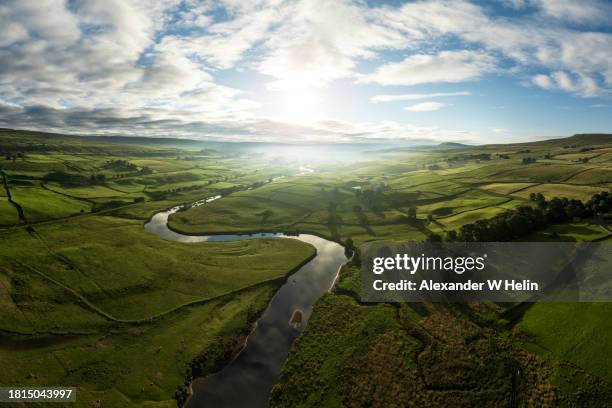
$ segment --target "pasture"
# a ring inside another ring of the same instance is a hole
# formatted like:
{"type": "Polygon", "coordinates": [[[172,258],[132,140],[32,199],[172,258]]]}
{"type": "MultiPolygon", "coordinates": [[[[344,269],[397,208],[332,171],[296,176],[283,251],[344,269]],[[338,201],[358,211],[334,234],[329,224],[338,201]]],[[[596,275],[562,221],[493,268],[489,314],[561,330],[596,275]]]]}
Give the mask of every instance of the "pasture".
{"type": "MultiPolygon", "coordinates": [[[[3,132],[0,139],[6,151],[23,152],[19,159],[0,161],[9,191],[0,188],[0,359],[7,362],[0,383],[25,385],[70,383],[81,386],[79,405],[88,406],[99,399],[108,406],[175,406],[174,392],[185,392],[186,371],[194,358],[205,358],[207,372],[220,368],[236,350],[288,272],[313,255],[313,248],[296,240],[262,239],[238,242],[183,244],[165,241],[144,231],[143,224],[157,211],[221,194],[222,199],[171,215],[169,227],[189,234],[273,231],[312,233],[341,242],[351,240],[358,246],[373,242],[424,241],[432,232],[441,234],[521,206],[538,204],[529,200],[531,193],[588,200],[592,194],[611,187],[610,143],[598,143],[589,137],[526,144],[477,146],[446,150],[441,148],[368,150],[351,161],[319,163],[309,175],[299,170],[301,165],[281,155],[267,156],[258,151],[185,150],[153,143],[131,144],[67,136],[40,137],[36,134],[3,132]],[[20,222],[16,208],[22,208],[27,223],[20,222]],[[9,193],[17,206],[8,202],[9,193]]],[[[557,379],[563,364],[588,372],[604,383],[612,383],[608,365],[596,358],[612,347],[604,305],[535,305],[512,328],[504,316],[505,306],[482,304],[448,306],[418,305],[364,305],[360,303],[358,266],[344,267],[334,292],[326,295],[316,304],[307,329],[295,344],[271,398],[271,406],[324,406],[385,404],[391,400],[376,390],[388,390],[395,400],[419,402],[423,407],[435,401],[456,405],[475,400],[483,404],[502,404],[512,382],[511,367],[521,366],[525,374],[519,385],[537,401],[549,401],[551,388],[564,398],[574,394],[557,379]],[[463,390],[455,393],[437,392],[444,389],[463,390]]],[[[525,238],[530,241],[586,241],[610,239],[610,235],[595,218],[550,225],[525,238]]]]}

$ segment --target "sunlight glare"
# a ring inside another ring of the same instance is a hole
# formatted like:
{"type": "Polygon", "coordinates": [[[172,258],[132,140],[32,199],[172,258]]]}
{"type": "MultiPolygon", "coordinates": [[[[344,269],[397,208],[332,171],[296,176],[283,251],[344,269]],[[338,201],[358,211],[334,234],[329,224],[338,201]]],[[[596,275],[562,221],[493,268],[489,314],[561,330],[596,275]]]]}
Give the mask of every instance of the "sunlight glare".
{"type": "Polygon", "coordinates": [[[287,90],[279,92],[276,99],[279,107],[278,112],[284,117],[295,120],[313,120],[321,114],[319,107],[322,100],[316,93],[314,90],[302,87],[296,87],[295,89],[287,90]]]}

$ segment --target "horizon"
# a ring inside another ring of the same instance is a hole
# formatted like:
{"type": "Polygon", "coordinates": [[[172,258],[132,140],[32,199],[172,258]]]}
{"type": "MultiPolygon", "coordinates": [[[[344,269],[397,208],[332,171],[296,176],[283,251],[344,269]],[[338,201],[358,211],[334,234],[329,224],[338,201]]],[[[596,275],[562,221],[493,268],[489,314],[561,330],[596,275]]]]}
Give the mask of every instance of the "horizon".
{"type": "Polygon", "coordinates": [[[580,133],[607,133],[612,127],[612,28],[605,17],[612,13],[612,3],[604,1],[499,0],[495,2],[428,0],[406,2],[392,1],[228,1],[168,0],[153,2],[86,2],[51,0],[46,2],[10,1],[0,7],[0,127],[78,134],[182,138],[201,140],[283,143],[393,143],[406,144],[455,142],[469,144],[520,143],[580,133]]]}
{"type": "Polygon", "coordinates": [[[421,141],[415,140],[411,141],[401,140],[377,140],[354,142],[349,141],[341,142],[334,142],[326,141],[318,142],[314,141],[310,142],[272,141],[233,140],[213,139],[197,139],[189,137],[157,136],[128,135],[114,134],[96,134],[62,133],[48,132],[30,129],[17,129],[0,127],[0,132],[16,132],[31,133],[55,136],[68,136],[66,137],[122,139],[118,142],[123,142],[130,139],[163,140],[167,141],[190,142],[204,144],[242,144],[265,145],[299,146],[306,147],[341,146],[377,146],[383,149],[387,149],[393,146],[402,149],[406,149],[433,148],[446,145],[457,145],[461,147],[483,147],[500,145],[527,144],[567,139],[575,137],[595,135],[600,136],[612,136],[612,133],[577,133],[569,135],[557,136],[542,136],[526,141],[509,141],[503,142],[465,143],[453,141],[421,141]]]}

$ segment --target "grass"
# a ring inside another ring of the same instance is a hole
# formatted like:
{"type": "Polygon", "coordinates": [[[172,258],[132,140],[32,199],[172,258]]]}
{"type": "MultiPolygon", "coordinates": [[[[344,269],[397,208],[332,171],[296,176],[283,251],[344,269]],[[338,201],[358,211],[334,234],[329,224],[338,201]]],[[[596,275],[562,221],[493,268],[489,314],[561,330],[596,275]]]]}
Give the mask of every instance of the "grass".
{"type": "Polygon", "coordinates": [[[418,215],[424,217],[431,213],[438,218],[481,208],[485,208],[497,205],[510,200],[508,198],[490,195],[478,190],[472,190],[453,198],[417,207],[418,215]]]}
{"type": "MultiPolygon", "coordinates": [[[[408,380],[412,375],[409,363],[404,361],[405,357],[415,351],[415,342],[401,331],[392,306],[379,305],[368,308],[359,307],[353,300],[345,296],[325,295],[317,302],[314,312],[304,333],[296,342],[292,350],[292,356],[285,365],[278,384],[272,392],[271,407],[324,407],[341,406],[344,396],[343,384],[356,373],[356,369],[347,370],[347,363],[357,360],[357,356],[367,356],[377,344],[385,341],[384,335],[394,334],[397,338],[390,338],[391,346],[398,347],[398,366],[388,366],[399,384],[408,380]]],[[[390,395],[387,400],[392,400],[394,395],[390,395]]],[[[386,391],[392,392],[393,388],[386,391]]]]}
{"type": "MultiPolygon", "coordinates": [[[[45,144],[47,151],[26,153],[24,160],[0,162],[3,171],[9,176],[11,191],[34,229],[18,227],[17,211],[0,191],[0,360],[6,368],[0,375],[1,385],[79,384],[79,406],[90,406],[98,400],[105,406],[174,406],[173,392],[184,383],[191,360],[204,357],[210,369],[236,351],[254,319],[260,315],[286,274],[314,252],[312,248],[294,240],[268,239],[227,243],[182,244],[165,241],[145,232],[142,224],[156,211],[232,190],[224,199],[173,215],[169,223],[175,229],[192,233],[263,231],[310,232],[340,241],[351,237],[355,243],[423,241],[431,230],[440,233],[527,204],[529,192],[584,199],[611,182],[607,147],[580,153],[592,142],[568,142],[577,148],[546,142],[527,145],[488,146],[454,150],[368,152],[365,162],[321,163],[313,174],[295,176],[297,165],[246,154],[203,153],[160,146],[113,143],[70,137],[39,138],[34,135],[2,135],[0,141],[14,149],[45,144]],[[74,188],[49,182],[40,187],[45,175],[56,170],[89,177],[104,173],[106,181],[74,188]],[[491,160],[452,160],[448,159],[490,152],[491,160]],[[535,165],[521,165],[522,157],[537,157],[535,165]],[[408,220],[409,208],[417,207],[417,220],[408,220]],[[104,204],[121,201],[121,208],[105,209],[104,204]],[[592,158],[586,165],[572,161],[587,156],[592,158]],[[110,165],[116,159],[135,166],[110,165]]],[[[605,354],[612,344],[606,304],[557,305],[540,303],[529,309],[514,331],[507,330],[503,306],[490,304],[452,305],[366,305],[359,303],[359,268],[344,267],[334,292],[324,295],[315,306],[305,331],[294,345],[271,399],[271,406],[389,406],[393,404],[427,406],[507,405],[513,369],[520,366],[519,403],[548,404],[553,386],[561,401],[602,403],[611,374],[605,354]]],[[[578,240],[611,239],[595,221],[585,221],[549,226],[527,240],[578,240]]]]}
{"type": "Polygon", "coordinates": [[[487,218],[491,218],[500,213],[506,211],[506,209],[501,207],[491,206],[493,207],[488,207],[471,211],[466,211],[459,214],[437,219],[437,223],[441,224],[444,230],[455,230],[459,228],[464,224],[473,223],[480,219],[487,218]]]}
{"type": "MultiPolygon", "coordinates": [[[[57,152],[26,155],[26,160],[2,164],[3,170],[10,176],[12,197],[23,207],[27,220],[35,225],[29,230],[14,227],[0,230],[0,359],[9,367],[0,374],[0,385],[32,385],[71,384],[79,387],[77,406],[91,406],[100,401],[106,406],[175,406],[174,393],[184,383],[190,362],[204,352],[210,358],[222,360],[235,351],[219,345],[241,344],[255,317],[260,315],[288,272],[315,253],[313,248],[296,240],[270,239],[225,243],[180,244],[163,240],[143,230],[143,221],[159,210],[212,195],[238,184],[223,180],[224,165],[220,163],[206,169],[188,170],[191,175],[178,182],[167,174],[206,165],[211,159],[184,161],[147,148],[124,146],[118,156],[113,154],[114,146],[104,146],[104,155],[94,151],[98,145],[85,143],[86,149],[71,144],[72,154],[57,152]],[[46,184],[52,191],[40,187],[41,177],[53,171],[82,172],[87,178],[92,174],[108,174],[105,184],[68,187],[53,183],[46,184]],[[114,158],[152,167],[154,175],[124,174],[105,167],[114,158]],[[92,202],[103,203],[112,200],[120,200],[131,204],[99,215],[90,212],[92,202]],[[168,198],[152,200],[142,192],[145,188],[166,193],[168,198]],[[145,160],[125,155],[144,153],[160,157],[145,160]],[[132,203],[137,196],[146,198],[144,202],[132,203]]],[[[16,211],[3,195],[0,216],[6,225],[18,223],[16,211]]]]}
{"type": "Polygon", "coordinates": [[[549,165],[536,163],[531,165],[524,165],[518,168],[512,169],[498,174],[496,178],[502,180],[509,180],[513,182],[519,181],[522,182],[560,182],[569,180],[583,171],[590,170],[589,166],[574,164],[563,165],[559,164],[551,164],[549,165]]]}
{"type": "Polygon", "coordinates": [[[595,168],[576,175],[568,180],[569,183],[582,184],[601,184],[612,183],[612,169],[608,168],[595,168]]]}
{"type": "Polygon", "coordinates": [[[171,216],[169,225],[174,229],[188,233],[201,232],[213,233],[224,232],[238,232],[242,231],[273,230],[288,226],[308,213],[307,208],[293,208],[274,201],[254,196],[245,196],[235,195],[191,210],[185,213],[178,213],[171,216]],[[271,211],[270,215],[266,217],[266,211],[271,211]]]}
{"type": "Polygon", "coordinates": [[[579,222],[556,224],[551,225],[524,238],[523,241],[532,242],[563,241],[582,242],[586,242],[603,239],[611,234],[594,221],[579,222]]]}
{"type": "MultiPolygon", "coordinates": [[[[83,407],[91,406],[98,400],[109,406],[154,406],[175,407],[174,391],[184,381],[185,373],[191,360],[223,338],[230,338],[243,335],[244,327],[249,327],[248,315],[264,309],[277,286],[271,283],[253,288],[230,297],[186,308],[170,316],[147,325],[121,328],[108,327],[90,335],[74,335],[34,336],[13,340],[19,349],[0,347],[0,355],[5,369],[0,374],[0,383],[6,386],[50,385],[69,384],[79,387],[76,406],[83,407]]],[[[4,334],[0,340],[7,341],[4,334]]]]}
{"type": "Polygon", "coordinates": [[[519,326],[523,330],[542,348],[556,357],[573,363],[612,383],[612,367],[605,355],[606,346],[612,344],[612,324],[609,317],[612,312],[612,304],[608,303],[543,303],[533,305],[526,313],[519,326]]]}
{"type": "Polygon", "coordinates": [[[11,192],[13,199],[23,208],[26,219],[30,222],[38,222],[57,218],[61,218],[71,216],[85,212],[89,212],[91,208],[90,204],[86,202],[74,199],[46,190],[41,187],[11,187],[11,192]]]}
{"type": "Polygon", "coordinates": [[[522,190],[513,194],[515,196],[527,199],[531,193],[542,193],[546,199],[549,200],[555,197],[566,197],[570,199],[577,199],[585,202],[589,200],[593,195],[602,191],[602,188],[598,187],[566,184],[540,184],[522,190]]]}
{"type": "Polygon", "coordinates": [[[506,195],[514,193],[518,190],[522,190],[527,188],[533,185],[533,183],[513,183],[493,183],[482,186],[480,188],[487,191],[491,191],[500,194],[506,195]]]}
{"type": "Polygon", "coordinates": [[[36,236],[24,233],[16,233],[5,238],[6,243],[2,254],[18,259],[35,270],[42,271],[51,278],[77,291],[103,310],[118,319],[143,319],[172,309],[186,303],[226,294],[265,281],[282,277],[302,260],[314,254],[312,248],[298,241],[274,239],[225,243],[183,244],[165,241],[145,231],[141,222],[117,218],[97,216],[73,220],[68,224],[52,224],[36,227],[36,236]]]}
{"type": "Polygon", "coordinates": [[[11,225],[15,224],[19,222],[17,210],[15,208],[8,200],[5,195],[4,197],[0,197],[0,225],[11,225]]]}
{"type": "Polygon", "coordinates": [[[186,368],[191,360],[224,337],[243,336],[249,320],[265,307],[284,276],[302,260],[313,255],[313,248],[296,240],[272,239],[226,243],[181,244],[164,241],[144,231],[141,222],[111,217],[93,216],[62,223],[38,226],[33,236],[20,228],[2,236],[0,256],[0,328],[6,331],[0,337],[0,342],[15,346],[0,347],[0,358],[11,368],[0,373],[0,382],[4,385],[53,384],[71,384],[79,386],[79,406],[87,406],[98,398],[114,406],[129,406],[158,402],[163,406],[174,406],[174,390],[183,383],[186,368]],[[141,323],[126,325],[123,320],[135,320],[141,323]],[[5,334],[18,331],[22,336],[5,334]],[[149,317],[163,315],[151,322],[149,317]],[[26,347],[16,352],[14,347],[26,347]]]}
{"type": "MultiPolygon", "coordinates": [[[[412,304],[390,305],[382,304],[360,305],[354,298],[359,290],[359,270],[354,264],[343,268],[334,293],[323,296],[316,304],[307,328],[294,345],[270,398],[270,407],[417,406],[503,406],[509,404],[512,372],[518,366],[526,372],[524,388],[518,396],[520,403],[526,403],[529,394],[537,401],[545,401],[550,395],[540,390],[550,385],[546,376],[536,377],[538,371],[534,362],[527,359],[522,351],[509,348],[506,341],[478,328],[458,310],[441,306],[412,304]]],[[[473,310],[472,314],[491,313],[482,305],[479,310],[473,310]]]]}
{"type": "Polygon", "coordinates": [[[50,190],[64,194],[69,196],[87,199],[100,198],[106,198],[123,197],[125,194],[102,185],[97,185],[65,188],[56,183],[50,183],[45,186],[50,190]]]}

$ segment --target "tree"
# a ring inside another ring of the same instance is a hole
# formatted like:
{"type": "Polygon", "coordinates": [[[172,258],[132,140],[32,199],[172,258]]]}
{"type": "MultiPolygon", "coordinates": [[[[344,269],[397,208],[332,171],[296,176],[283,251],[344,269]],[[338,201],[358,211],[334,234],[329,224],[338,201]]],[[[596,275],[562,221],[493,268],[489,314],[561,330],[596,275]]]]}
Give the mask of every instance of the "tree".
{"type": "Polygon", "coordinates": [[[449,230],[451,231],[447,231],[446,234],[445,240],[451,242],[457,241],[458,236],[456,231],[454,230],[449,230]]]}
{"type": "Polygon", "coordinates": [[[565,204],[563,200],[555,196],[548,204],[548,209],[547,214],[551,221],[557,221],[555,222],[564,221],[568,219],[567,214],[565,210],[565,204]]]}
{"type": "Polygon", "coordinates": [[[536,158],[528,157],[524,157],[522,160],[522,164],[525,165],[531,164],[536,162],[536,158]]]}
{"type": "Polygon", "coordinates": [[[352,239],[350,237],[345,240],[345,254],[348,258],[349,257],[354,253],[355,249],[354,243],[352,239]]]}
{"type": "Polygon", "coordinates": [[[510,233],[513,238],[516,238],[524,236],[531,232],[532,229],[530,221],[523,215],[519,213],[512,213],[508,219],[508,225],[510,233]]]}
{"type": "MultiPolygon", "coordinates": [[[[466,242],[477,241],[507,241],[525,236],[537,229],[545,226],[550,223],[563,222],[578,217],[588,217],[610,211],[612,207],[612,196],[609,191],[594,194],[590,200],[585,203],[579,200],[555,197],[548,202],[541,193],[535,194],[535,199],[538,204],[537,208],[530,206],[521,206],[514,210],[508,210],[489,219],[478,220],[474,223],[461,226],[459,230],[446,232],[446,241],[462,241],[466,242]]],[[[552,239],[558,236],[551,234],[552,239]]]]}
{"type": "Polygon", "coordinates": [[[442,238],[439,234],[431,232],[430,231],[427,235],[426,241],[429,242],[442,242],[442,238]]]}

